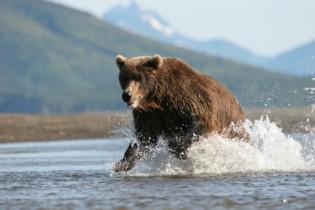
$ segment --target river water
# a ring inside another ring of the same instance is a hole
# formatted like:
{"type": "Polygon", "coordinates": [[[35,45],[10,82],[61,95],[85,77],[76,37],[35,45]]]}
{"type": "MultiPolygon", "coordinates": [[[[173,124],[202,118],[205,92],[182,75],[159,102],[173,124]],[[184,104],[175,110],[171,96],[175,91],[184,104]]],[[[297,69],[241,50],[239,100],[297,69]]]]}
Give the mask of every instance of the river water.
{"type": "Polygon", "coordinates": [[[217,136],[208,137],[192,146],[188,154],[190,160],[184,161],[178,160],[169,155],[162,141],[152,156],[138,163],[131,172],[119,174],[113,173],[112,168],[114,162],[120,159],[129,142],[128,138],[116,139],[107,139],[24,143],[4,144],[0,145],[0,209],[139,209],[277,209],[315,209],[315,136],[311,134],[283,134],[280,129],[265,119],[251,123],[247,123],[247,128],[253,140],[252,144],[227,140],[217,136]]]}

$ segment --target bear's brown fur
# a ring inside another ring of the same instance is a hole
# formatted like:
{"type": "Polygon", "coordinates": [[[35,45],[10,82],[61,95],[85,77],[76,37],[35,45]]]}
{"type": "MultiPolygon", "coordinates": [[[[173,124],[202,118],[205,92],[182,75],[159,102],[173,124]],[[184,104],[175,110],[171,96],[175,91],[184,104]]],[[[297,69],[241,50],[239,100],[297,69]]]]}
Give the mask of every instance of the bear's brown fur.
{"type": "Polygon", "coordinates": [[[244,119],[244,115],[239,103],[229,90],[212,77],[202,74],[181,60],[174,58],[162,57],[158,55],[126,58],[120,55],[116,57],[116,62],[120,70],[119,75],[119,79],[123,92],[122,98],[129,106],[133,108],[133,114],[135,130],[135,135],[137,139],[137,143],[128,147],[122,160],[115,165],[115,171],[127,171],[135,165],[137,159],[142,157],[149,152],[152,147],[156,145],[159,137],[163,137],[167,142],[171,152],[178,158],[186,158],[186,151],[189,146],[201,136],[214,133],[218,133],[230,137],[247,138],[243,128],[238,132],[230,128],[232,124],[240,126],[244,119]]]}

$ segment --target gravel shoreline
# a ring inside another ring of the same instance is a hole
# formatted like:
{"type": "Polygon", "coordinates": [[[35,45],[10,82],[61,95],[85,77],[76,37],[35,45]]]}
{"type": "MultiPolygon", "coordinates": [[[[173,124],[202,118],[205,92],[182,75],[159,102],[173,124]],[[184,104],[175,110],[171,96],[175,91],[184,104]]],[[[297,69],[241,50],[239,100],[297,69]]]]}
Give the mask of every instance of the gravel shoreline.
{"type": "MultiPolygon", "coordinates": [[[[103,113],[91,113],[67,115],[40,115],[18,114],[0,114],[0,143],[35,141],[40,141],[72,139],[86,139],[105,138],[119,135],[120,132],[114,132],[122,128],[131,127],[132,123],[131,114],[126,112],[107,112],[103,113]]],[[[304,132],[315,132],[315,112],[312,112],[311,108],[276,108],[274,109],[245,109],[246,114],[248,119],[253,120],[259,119],[263,115],[268,115],[271,121],[275,122],[280,127],[287,133],[304,132]]]]}

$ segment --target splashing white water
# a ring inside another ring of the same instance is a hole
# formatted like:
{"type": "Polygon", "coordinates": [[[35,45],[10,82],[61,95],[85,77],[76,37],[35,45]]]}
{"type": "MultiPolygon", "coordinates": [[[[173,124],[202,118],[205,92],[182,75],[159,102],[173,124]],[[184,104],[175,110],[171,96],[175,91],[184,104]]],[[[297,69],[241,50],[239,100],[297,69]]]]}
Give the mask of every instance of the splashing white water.
{"type": "Polygon", "coordinates": [[[166,146],[163,143],[159,144],[153,155],[147,159],[139,161],[134,169],[127,173],[127,175],[138,176],[163,175],[184,175],[191,174],[195,175],[202,174],[214,174],[257,172],[278,171],[306,171],[315,170],[314,158],[315,144],[315,140],[314,136],[306,141],[299,141],[285,134],[277,127],[275,123],[270,122],[268,117],[262,118],[254,122],[248,121],[245,122],[245,127],[251,138],[251,144],[235,140],[226,139],[218,135],[209,136],[192,145],[188,152],[188,160],[179,160],[168,154],[166,146]]]}

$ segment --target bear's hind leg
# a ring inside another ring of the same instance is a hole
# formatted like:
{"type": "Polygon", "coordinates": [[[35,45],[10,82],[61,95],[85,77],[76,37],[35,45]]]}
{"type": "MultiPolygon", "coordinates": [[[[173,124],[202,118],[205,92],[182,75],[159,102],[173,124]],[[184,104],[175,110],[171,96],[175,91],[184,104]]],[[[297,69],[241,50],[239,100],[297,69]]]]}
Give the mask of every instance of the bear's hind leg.
{"type": "Polygon", "coordinates": [[[184,145],[182,141],[180,142],[179,143],[178,138],[174,138],[176,139],[169,140],[168,145],[169,150],[170,154],[174,155],[177,158],[182,160],[186,160],[187,158],[187,150],[188,146],[184,145]]]}
{"type": "MultiPolygon", "coordinates": [[[[182,136],[178,136],[170,138],[168,138],[168,142],[169,152],[179,159],[186,160],[187,158],[187,151],[190,146],[195,142],[199,141],[200,135],[193,132],[188,132],[182,136]]],[[[194,128],[194,131],[198,131],[197,128],[194,128]]]]}

